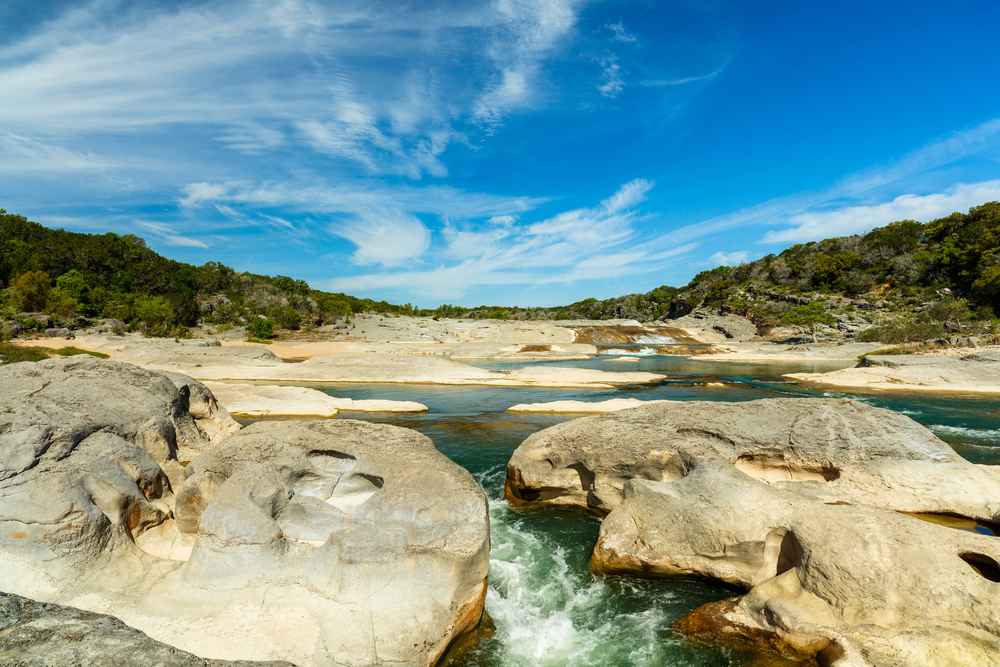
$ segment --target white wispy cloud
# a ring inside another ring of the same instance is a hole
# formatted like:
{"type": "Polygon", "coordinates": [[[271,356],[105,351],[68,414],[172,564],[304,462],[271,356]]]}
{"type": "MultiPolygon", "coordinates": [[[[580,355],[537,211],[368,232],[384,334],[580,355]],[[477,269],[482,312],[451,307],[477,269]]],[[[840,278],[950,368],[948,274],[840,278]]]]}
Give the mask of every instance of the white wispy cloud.
{"type": "MultiPolygon", "coordinates": [[[[689,252],[693,245],[657,251],[630,245],[640,235],[636,224],[645,218],[637,208],[654,184],[646,179],[636,179],[621,186],[615,193],[592,208],[571,209],[537,222],[520,224],[514,215],[494,216],[480,223],[448,221],[440,232],[441,245],[432,244],[420,257],[434,267],[423,270],[407,270],[336,278],[328,285],[335,290],[371,291],[375,289],[400,288],[418,292],[427,298],[454,299],[477,287],[488,285],[540,285],[612,278],[655,269],[665,259],[689,252]]],[[[405,247],[420,247],[411,241],[405,247]]]]}
{"type": "Polygon", "coordinates": [[[135,220],[134,224],[145,230],[147,234],[168,245],[175,246],[188,247],[209,248],[209,245],[204,242],[186,235],[180,234],[170,225],[156,222],[135,220]]]}
{"type": "Polygon", "coordinates": [[[724,265],[731,266],[737,266],[745,262],[748,258],[750,253],[747,251],[738,251],[728,252],[720,251],[709,257],[709,262],[714,266],[724,265]]]}
{"type": "Polygon", "coordinates": [[[81,172],[106,171],[116,166],[112,161],[89,152],[82,153],[69,150],[57,144],[11,133],[0,133],[0,172],[22,172],[26,171],[47,172],[81,172]]]}
{"type": "Polygon", "coordinates": [[[624,83],[621,74],[621,69],[614,56],[609,55],[599,60],[602,67],[602,84],[597,87],[604,97],[614,98],[622,91],[624,83]]]}
{"type": "Polygon", "coordinates": [[[849,206],[829,211],[812,211],[793,216],[788,221],[790,228],[769,231],[762,241],[766,243],[792,243],[862,233],[894,221],[910,219],[925,222],[990,201],[1000,200],[1000,179],[979,183],[954,185],[943,192],[923,196],[911,194],[902,195],[889,202],[872,205],[849,206]]]}
{"type": "Polygon", "coordinates": [[[182,189],[183,196],[178,199],[179,206],[190,209],[206,205],[222,204],[232,207],[244,207],[250,210],[275,209],[331,214],[353,214],[383,208],[462,219],[494,218],[500,222],[507,216],[515,217],[550,200],[543,197],[507,196],[470,192],[449,186],[431,185],[420,187],[388,185],[379,181],[358,179],[346,184],[311,183],[252,183],[244,181],[213,183],[202,182],[189,184],[182,189]]]}
{"type": "Polygon", "coordinates": [[[490,7],[498,20],[491,28],[492,34],[489,53],[495,71],[490,77],[491,81],[475,101],[472,116],[486,128],[487,133],[494,132],[507,114],[515,110],[530,107],[535,101],[537,87],[540,82],[542,63],[557,45],[569,35],[577,20],[575,9],[578,3],[573,0],[495,0],[490,7]]]}
{"type": "Polygon", "coordinates": [[[616,41],[628,43],[636,43],[637,39],[632,33],[625,29],[622,21],[612,24],[606,24],[606,28],[610,29],[613,33],[613,39],[616,41]]]}
{"type": "MultiPolygon", "coordinates": [[[[814,212],[839,210],[859,205],[857,199],[887,186],[896,186],[903,181],[974,155],[1000,149],[1000,119],[993,119],[968,130],[955,133],[929,143],[890,163],[848,175],[824,190],[797,193],[777,198],[724,215],[715,217],[662,234],[651,244],[665,248],[676,246],[712,236],[733,228],[767,224],[777,227],[790,225],[799,229],[791,220],[814,212]]],[[[820,232],[813,240],[824,238],[820,232]]],[[[780,228],[770,234],[782,234],[780,228]]],[[[770,241],[780,237],[769,236],[770,241]]],[[[884,220],[881,225],[894,220],[884,220]]]]}
{"type": "Polygon", "coordinates": [[[389,267],[398,266],[423,254],[430,244],[431,234],[425,225],[414,215],[398,210],[380,208],[357,213],[349,220],[331,225],[330,232],[355,244],[357,248],[352,258],[355,263],[363,265],[379,264],[389,267]]]}
{"type": "Polygon", "coordinates": [[[253,155],[306,146],[320,154],[359,164],[368,174],[395,174],[413,178],[446,174],[441,155],[454,140],[467,141],[455,124],[472,120],[492,132],[510,112],[534,105],[543,62],[577,21],[573,0],[498,0],[494,2],[443,3],[434,10],[386,1],[317,3],[306,0],[219,2],[182,5],[171,9],[144,7],[140,10],[116,0],[94,0],[58,15],[29,34],[0,48],[0,89],[9,103],[0,105],[0,126],[31,141],[40,130],[64,137],[148,132],[187,127],[208,128],[218,145],[253,155]]]}
{"type": "Polygon", "coordinates": [[[647,87],[661,87],[678,86],[691,83],[710,80],[721,74],[724,68],[721,68],[707,74],[687,77],[664,79],[647,79],[639,81],[639,85],[647,87]]]}

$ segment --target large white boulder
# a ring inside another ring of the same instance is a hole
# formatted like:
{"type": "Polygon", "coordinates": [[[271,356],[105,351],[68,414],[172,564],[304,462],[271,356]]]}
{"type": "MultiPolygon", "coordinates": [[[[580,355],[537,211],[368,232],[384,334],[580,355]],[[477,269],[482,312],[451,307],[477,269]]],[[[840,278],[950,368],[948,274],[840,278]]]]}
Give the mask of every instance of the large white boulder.
{"type": "Polygon", "coordinates": [[[489,560],[489,530],[486,497],[469,473],[438,452],[428,438],[408,429],[346,420],[263,422],[241,431],[216,407],[208,389],[178,377],[87,356],[5,366],[0,371],[0,564],[4,592],[112,615],[157,640],[209,659],[286,660],[301,665],[434,665],[455,640],[476,629],[482,614],[489,560]],[[215,436],[232,429],[236,435],[213,438],[200,424],[213,420],[215,436]]]}
{"type": "Polygon", "coordinates": [[[941,515],[960,515],[969,528],[1000,524],[1000,477],[994,467],[969,464],[923,427],[904,416],[851,401],[831,399],[772,399],[741,403],[663,402],[568,422],[531,435],[513,455],[508,468],[507,495],[511,503],[575,507],[606,515],[590,562],[594,571],[611,574],[707,578],[748,589],[744,597],[704,607],[680,622],[679,629],[704,638],[739,640],[739,645],[774,650],[796,660],[816,659],[830,665],[1000,665],[1000,537],[937,524],[951,522],[941,515]],[[922,520],[913,513],[929,513],[938,523],[922,520]]]}

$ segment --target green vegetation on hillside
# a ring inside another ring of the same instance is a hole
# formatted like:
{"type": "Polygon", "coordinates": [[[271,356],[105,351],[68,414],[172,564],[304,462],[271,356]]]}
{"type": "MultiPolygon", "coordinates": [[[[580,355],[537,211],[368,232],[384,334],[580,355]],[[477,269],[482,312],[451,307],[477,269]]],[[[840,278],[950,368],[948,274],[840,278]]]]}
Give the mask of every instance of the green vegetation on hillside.
{"type": "Polygon", "coordinates": [[[117,319],[129,329],[152,335],[182,335],[201,318],[219,327],[267,320],[273,328],[295,329],[307,324],[314,325],[356,312],[416,314],[417,310],[408,304],[402,306],[312,289],[305,281],[237,272],[214,261],[199,267],[165,258],[150,249],[139,236],[109,233],[97,235],[50,229],[0,209],[0,289],[0,315],[12,317],[19,313],[46,313],[67,324],[79,317],[117,319]]]}
{"type": "Polygon", "coordinates": [[[901,321],[869,334],[898,338],[892,343],[943,335],[948,329],[962,331],[971,320],[988,321],[1000,315],[1000,202],[991,202],[924,224],[910,220],[895,222],[865,234],[794,245],[781,253],[735,267],[722,266],[699,273],[684,288],[661,287],[646,294],[629,295],[602,301],[591,299],[554,310],[592,319],[623,317],[646,320],[665,316],[676,319],[698,308],[715,308],[749,317],[764,331],[782,322],[792,324],[787,313],[813,299],[836,304],[843,313],[875,307],[900,314],[901,321]]]}
{"type": "Polygon", "coordinates": [[[970,320],[987,321],[1000,315],[1000,202],[990,202],[925,224],[910,220],[895,222],[865,234],[794,245],[781,253],[735,267],[722,266],[699,273],[684,287],[661,286],[644,294],[633,294],[605,300],[587,299],[566,306],[542,308],[499,306],[462,307],[446,304],[431,310],[312,289],[305,281],[238,272],[214,261],[199,267],[161,257],[135,235],[95,235],[53,230],[0,210],[0,289],[0,320],[21,313],[46,313],[67,324],[78,316],[115,318],[132,330],[154,335],[182,336],[199,320],[222,329],[241,324],[257,339],[271,339],[277,330],[314,326],[356,313],[488,319],[634,319],[645,321],[684,316],[697,308],[713,308],[750,317],[762,332],[780,323],[814,325],[830,322],[830,313],[796,311],[813,300],[835,305],[841,318],[871,307],[909,315],[899,322],[883,324],[868,335],[901,342],[966,328],[970,320]]]}

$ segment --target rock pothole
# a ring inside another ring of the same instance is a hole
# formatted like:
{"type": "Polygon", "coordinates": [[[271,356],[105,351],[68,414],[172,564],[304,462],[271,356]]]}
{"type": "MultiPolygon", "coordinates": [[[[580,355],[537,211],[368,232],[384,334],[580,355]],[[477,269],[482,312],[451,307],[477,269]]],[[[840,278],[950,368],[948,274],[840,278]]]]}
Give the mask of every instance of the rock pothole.
{"type": "Polygon", "coordinates": [[[1000,583],[1000,566],[995,559],[989,556],[973,552],[966,551],[958,553],[959,557],[971,567],[976,572],[989,581],[1000,583]]]}

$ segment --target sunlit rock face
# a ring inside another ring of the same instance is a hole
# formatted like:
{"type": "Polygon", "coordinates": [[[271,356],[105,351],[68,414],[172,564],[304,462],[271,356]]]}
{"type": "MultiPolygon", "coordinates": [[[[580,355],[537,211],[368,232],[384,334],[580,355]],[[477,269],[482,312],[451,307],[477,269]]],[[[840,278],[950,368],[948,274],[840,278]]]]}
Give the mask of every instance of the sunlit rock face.
{"type": "Polygon", "coordinates": [[[286,660],[301,665],[433,665],[453,641],[477,625],[482,615],[489,555],[489,531],[486,498],[470,474],[439,453],[428,438],[408,429],[344,420],[276,422],[240,430],[203,386],[178,376],[84,356],[0,368],[0,564],[4,591],[116,616],[153,638],[205,658],[286,660]]]}
{"type": "Polygon", "coordinates": [[[22,667],[44,667],[52,665],[85,665],[89,667],[130,667],[134,665],[155,665],[159,667],[295,667],[292,663],[275,661],[241,661],[207,660],[154,640],[143,633],[127,626],[114,617],[49,603],[42,603],[16,595],[0,592],[0,661],[22,667]]]}
{"type": "Polygon", "coordinates": [[[594,571],[612,574],[708,578],[749,589],[744,597],[703,607],[679,622],[678,629],[693,635],[776,652],[797,660],[818,659],[822,664],[923,665],[1000,664],[1000,540],[990,528],[1000,522],[1000,476],[994,468],[967,463],[926,429],[904,416],[851,401],[832,399],[771,399],[741,403],[663,402],[564,423],[530,436],[513,455],[508,468],[507,495],[512,503],[576,507],[606,515],[590,562],[594,571]],[[923,513],[926,520],[944,514],[965,516],[969,531],[923,520],[903,513],[923,513]]]}

